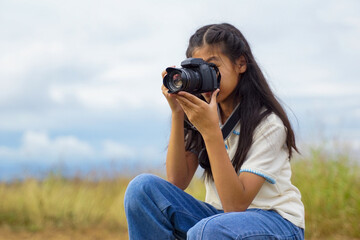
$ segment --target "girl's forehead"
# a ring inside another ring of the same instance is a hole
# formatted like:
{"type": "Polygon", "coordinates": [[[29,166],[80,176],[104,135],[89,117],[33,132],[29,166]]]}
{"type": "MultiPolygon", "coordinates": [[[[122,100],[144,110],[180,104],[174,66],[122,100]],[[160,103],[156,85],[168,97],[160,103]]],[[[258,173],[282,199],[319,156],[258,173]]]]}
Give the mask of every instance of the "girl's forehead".
{"type": "Polygon", "coordinates": [[[206,60],[212,57],[215,57],[222,58],[222,54],[219,47],[215,46],[206,45],[198,48],[195,48],[192,55],[193,58],[201,58],[204,60],[206,60]]]}

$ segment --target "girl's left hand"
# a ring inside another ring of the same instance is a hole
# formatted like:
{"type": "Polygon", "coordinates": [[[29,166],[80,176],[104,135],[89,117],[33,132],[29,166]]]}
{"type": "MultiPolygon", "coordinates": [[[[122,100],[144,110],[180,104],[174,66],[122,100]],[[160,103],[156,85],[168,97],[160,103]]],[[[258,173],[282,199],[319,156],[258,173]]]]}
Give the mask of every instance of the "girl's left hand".
{"type": "Polygon", "coordinates": [[[198,130],[202,134],[203,138],[206,134],[211,133],[216,129],[219,128],[219,121],[216,98],[220,90],[218,89],[213,92],[209,103],[208,103],[189,93],[181,91],[176,95],[176,99],[179,103],[187,116],[189,120],[198,130]]]}

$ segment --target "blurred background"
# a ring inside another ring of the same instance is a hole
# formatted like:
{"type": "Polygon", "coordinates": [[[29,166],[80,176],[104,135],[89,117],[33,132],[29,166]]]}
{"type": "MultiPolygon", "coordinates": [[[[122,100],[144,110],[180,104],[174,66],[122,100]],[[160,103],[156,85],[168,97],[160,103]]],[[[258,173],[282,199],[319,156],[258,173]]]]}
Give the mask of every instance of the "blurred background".
{"type": "Polygon", "coordinates": [[[297,140],[304,153],[309,146],[320,145],[333,151],[341,151],[345,149],[354,156],[360,153],[360,44],[360,2],[355,0],[341,1],[234,1],[131,1],[25,1],[0,0],[0,179],[5,180],[36,174],[40,176],[49,169],[57,168],[69,175],[86,173],[94,169],[115,169],[133,173],[152,168],[163,169],[170,126],[170,110],[160,90],[162,82],[161,73],[167,66],[178,65],[184,59],[188,39],[200,26],[211,23],[229,22],[241,30],[251,45],[254,54],[277,96],[282,100],[288,112],[297,135],[297,140]]]}
{"type": "MultiPolygon", "coordinates": [[[[170,129],[170,110],[160,88],[162,84],[161,73],[167,66],[178,65],[184,59],[189,37],[200,27],[207,24],[228,22],[239,28],[248,40],[255,56],[275,93],[282,102],[292,122],[302,155],[292,162],[294,184],[300,189],[305,207],[306,239],[360,239],[360,169],[359,165],[360,143],[360,0],[337,1],[333,0],[303,1],[264,0],[248,1],[239,0],[209,1],[137,0],[131,1],[55,0],[0,0],[0,239],[127,239],[127,225],[124,212],[123,199],[126,186],[133,176],[141,172],[152,172],[164,176],[166,148],[170,129]]],[[[196,177],[187,191],[199,199],[204,199],[205,190],[200,179],[196,177]]]]}

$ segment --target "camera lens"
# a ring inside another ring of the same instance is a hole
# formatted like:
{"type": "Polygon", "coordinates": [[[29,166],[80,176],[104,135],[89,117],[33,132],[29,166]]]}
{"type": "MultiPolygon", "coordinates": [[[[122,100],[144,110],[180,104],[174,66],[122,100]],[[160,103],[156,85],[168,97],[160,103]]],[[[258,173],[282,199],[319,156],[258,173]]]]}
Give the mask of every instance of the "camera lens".
{"type": "Polygon", "coordinates": [[[183,84],[183,81],[181,77],[181,74],[177,73],[173,75],[172,78],[173,85],[177,88],[180,88],[178,89],[182,88],[183,84]]]}
{"type": "Polygon", "coordinates": [[[171,92],[177,92],[183,89],[185,89],[184,88],[186,84],[186,79],[183,79],[182,74],[182,72],[178,70],[175,70],[169,74],[168,81],[168,86],[167,86],[171,92]]]}

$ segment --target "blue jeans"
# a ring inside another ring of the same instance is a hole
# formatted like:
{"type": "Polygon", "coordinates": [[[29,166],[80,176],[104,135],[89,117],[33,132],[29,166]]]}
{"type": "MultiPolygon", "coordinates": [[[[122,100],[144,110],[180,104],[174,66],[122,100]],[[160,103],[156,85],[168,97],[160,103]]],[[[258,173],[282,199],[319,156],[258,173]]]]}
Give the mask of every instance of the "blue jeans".
{"type": "Polygon", "coordinates": [[[154,239],[158,240],[165,239],[187,239],[191,240],[210,239],[297,239],[304,239],[304,230],[294,225],[282,217],[274,211],[267,211],[259,209],[249,209],[244,212],[235,212],[225,213],[221,210],[217,210],[213,206],[198,200],[172,184],[156,176],[149,174],[143,174],[134,178],[129,184],[126,191],[124,202],[126,215],[128,224],[129,238],[138,240],[149,239],[154,239]]]}

